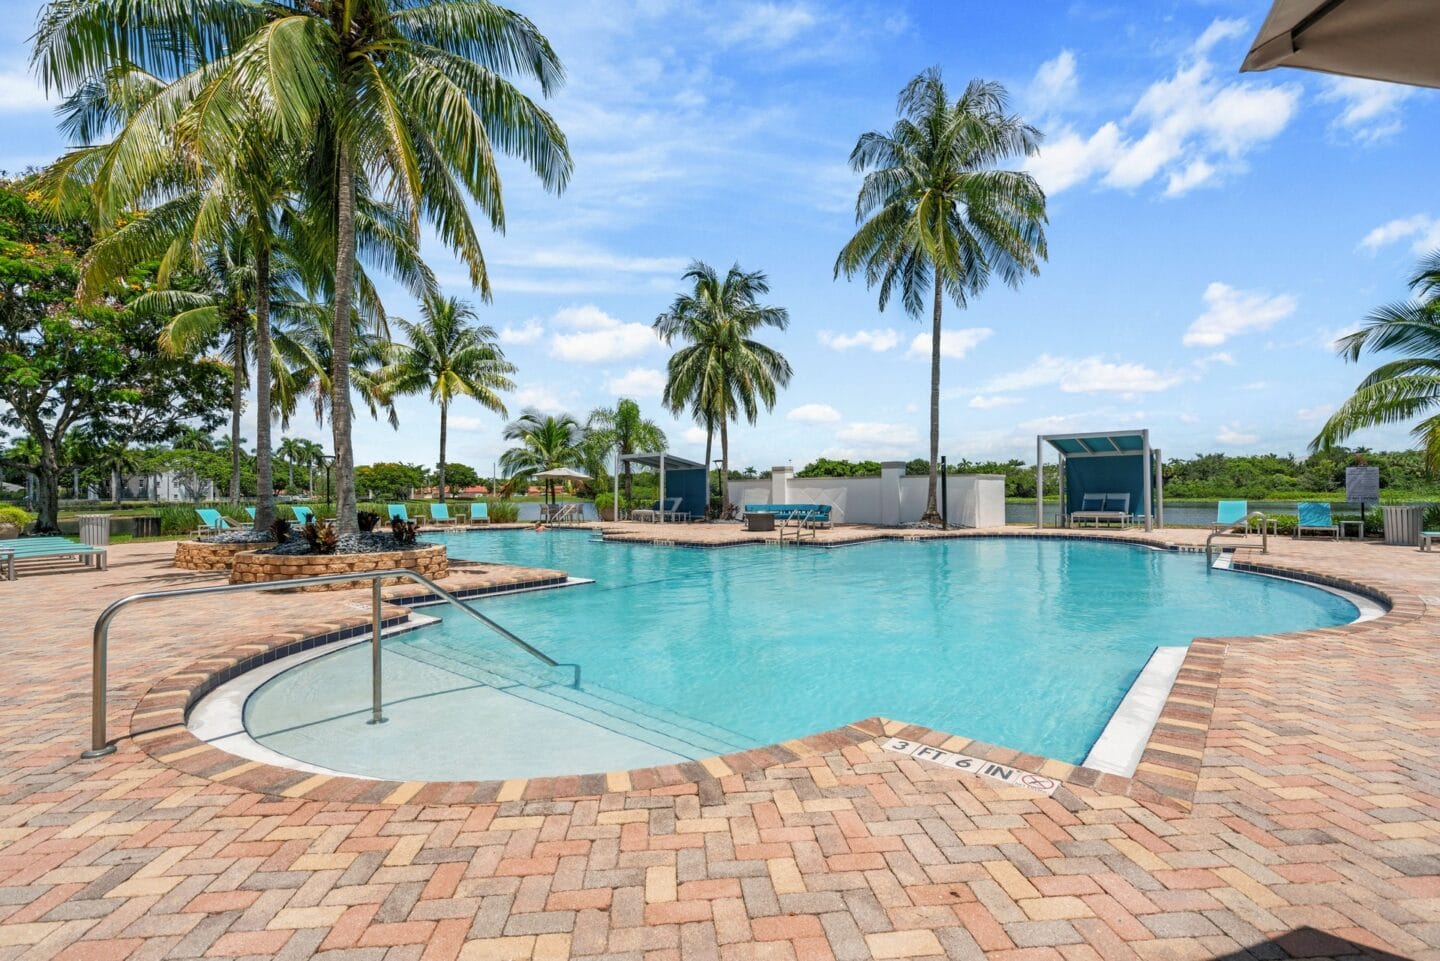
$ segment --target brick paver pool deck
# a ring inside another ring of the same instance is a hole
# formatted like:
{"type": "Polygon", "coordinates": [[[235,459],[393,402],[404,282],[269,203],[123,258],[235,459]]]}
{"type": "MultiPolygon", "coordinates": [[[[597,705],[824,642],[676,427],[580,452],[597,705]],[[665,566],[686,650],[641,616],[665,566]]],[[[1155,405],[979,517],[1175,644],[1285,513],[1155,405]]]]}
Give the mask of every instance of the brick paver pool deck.
{"type": "MultiPolygon", "coordinates": [[[[1196,772],[1186,809],[1069,780],[1050,798],[884,751],[877,725],[777,748],[774,763],[676,772],[658,785],[620,776],[546,785],[522,784],[477,804],[456,787],[390,785],[378,804],[249,790],[256,768],[221,776],[188,772],[185,758],[146,749],[130,737],[137,704],[162,679],[236,647],[356,624],[369,608],[364,592],[205,598],[129,611],[112,630],[110,727],[120,751],[88,762],[89,629],[105,604],[134,591],[219,581],[168,567],[170,543],[112,546],[110,570],[25,573],[0,591],[0,959],[323,958],[360,961],[604,958],[662,959],[1003,958],[1012,961],[1295,957],[1440,959],[1440,555],[1384,545],[1271,539],[1272,553],[1253,562],[1364,585],[1393,599],[1394,612],[1374,622],[1300,634],[1210,641],[1212,705],[1171,698],[1177,735],[1161,760],[1196,772]]],[[[736,539],[736,527],[691,525],[662,532],[675,541],[736,539]]],[[[1150,540],[1197,544],[1204,534],[1165,530],[1150,540]]],[[[841,539],[869,533],[843,527],[820,538],[841,539]]],[[[629,536],[656,536],[638,525],[626,525],[629,536]]]]}

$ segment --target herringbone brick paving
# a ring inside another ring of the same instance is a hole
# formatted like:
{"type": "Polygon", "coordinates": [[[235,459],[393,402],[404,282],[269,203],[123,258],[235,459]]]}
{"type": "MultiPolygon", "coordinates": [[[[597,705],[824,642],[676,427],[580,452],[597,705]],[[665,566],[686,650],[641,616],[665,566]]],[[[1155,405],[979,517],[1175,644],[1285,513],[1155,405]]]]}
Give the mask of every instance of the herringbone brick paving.
{"type": "Polygon", "coordinates": [[[169,544],[113,547],[111,571],[28,576],[0,588],[0,959],[327,958],[343,961],[545,958],[726,959],[1003,958],[1007,961],[1386,956],[1440,960],[1440,616],[1440,558],[1401,548],[1274,541],[1269,563],[1370,584],[1395,598],[1397,615],[1364,625],[1271,638],[1227,639],[1189,812],[1071,785],[1048,799],[883,751],[878,737],[769,767],[638,791],[491,803],[415,802],[423,786],[394,793],[391,804],[358,804],[258,794],[160,762],[129,741],[131,713],[150,685],[190,663],[248,640],[363,613],[364,594],[197,600],[120,618],[112,635],[110,722],[121,751],[93,762],[77,759],[88,735],[88,629],[104,603],[132,591],[204,580],[166,567],[169,544]]]}

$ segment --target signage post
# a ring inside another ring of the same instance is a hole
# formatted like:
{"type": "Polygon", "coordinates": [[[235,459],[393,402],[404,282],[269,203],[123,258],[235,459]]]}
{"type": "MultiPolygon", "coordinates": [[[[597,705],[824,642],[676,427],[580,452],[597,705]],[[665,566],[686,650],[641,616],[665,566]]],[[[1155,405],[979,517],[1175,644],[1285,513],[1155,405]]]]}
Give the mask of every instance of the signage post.
{"type": "Polygon", "coordinates": [[[1371,466],[1354,466],[1346,468],[1346,500],[1350,503],[1360,503],[1360,538],[1364,538],[1364,528],[1365,506],[1367,502],[1375,502],[1378,506],[1380,499],[1380,485],[1379,468],[1371,466]]]}

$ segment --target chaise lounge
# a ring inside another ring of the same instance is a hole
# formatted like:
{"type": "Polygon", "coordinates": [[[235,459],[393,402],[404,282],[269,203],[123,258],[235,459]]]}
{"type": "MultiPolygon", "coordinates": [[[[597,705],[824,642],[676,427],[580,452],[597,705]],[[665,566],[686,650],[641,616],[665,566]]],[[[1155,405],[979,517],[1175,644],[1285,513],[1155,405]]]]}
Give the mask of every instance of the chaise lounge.
{"type": "Polygon", "coordinates": [[[100,571],[108,568],[108,554],[105,548],[81,544],[59,536],[42,536],[0,540],[0,563],[5,571],[6,579],[12,581],[16,579],[16,561],[73,558],[88,568],[93,561],[100,571]]]}
{"type": "Polygon", "coordinates": [[[1068,517],[1070,527],[1081,526],[1088,520],[1092,526],[1097,526],[1101,523],[1115,523],[1120,526],[1127,526],[1134,520],[1130,508],[1130,493],[1104,493],[1102,494],[1084,494],[1082,498],[1081,509],[1070,513],[1068,517]]]}
{"type": "Polygon", "coordinates": [[[1295,537],[1298,541],[1307,532],[1329,533],[1335,539],[1339,540],[1339,527],[1332,518],[1331,504],[1323,502],[1302,502],[1297,505],[1298,520],[1295,537]]]}

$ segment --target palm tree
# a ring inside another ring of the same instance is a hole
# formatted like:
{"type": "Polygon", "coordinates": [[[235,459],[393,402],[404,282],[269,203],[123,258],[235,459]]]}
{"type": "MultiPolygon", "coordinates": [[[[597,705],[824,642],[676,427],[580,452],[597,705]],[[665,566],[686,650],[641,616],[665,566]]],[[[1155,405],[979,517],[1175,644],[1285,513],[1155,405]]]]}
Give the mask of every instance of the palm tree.
{"type": "Polygon", "coordinates": [[[445,481],[448,411],[451,401],[458,396],[468,396],[487,409],[506,417],[507,411],[497,391],[514,390],[514,382],[508,377],[517,369],[505,359],[493,327],[479,325],[473,308],[455,298],[431,297],[422,304],[422,320],[418,324],[396,319],[409,344],[392,344],[387,352],[388,365],[379,372],[378,378],[385,397],[428,391],[432,402],[440,405],[438,483],[441,503],[447,498],[445,481]]]}
{"type": "Polygon", "coordinates": [[[282,439],[277,452],[280,458],[285,461],[287,469],[287,492],[293,494],[295,482],[294,474],[296,465],[303,463],[309,455],[304,445],[311,443],[297,438],[286,437],[282,439]]]}
{"type": "MultiPolygon", "coordinates": [[[[621,456],[642,452],[664,451],[667,447],[667,440],[663,431],[655,422],[644,418],[637,401],[622,397],[613,408],[598,407],[590,413],[586,426],[588,435],[599,451],[617,450],[621,456]]],[[[631,498],[633,491],[632,465],[627,461],[623,465],[625,498],[631,498]]],[[[620,505],[616,505],[617,517],[620,505]]]]}
{"type": "Polygon", "coordinates": [[[721,508],[728,506],[728,423],[743,414],[748,422],[755,425],[761,405],[767,412],[775,406],[778,388],[788,385],[792,372],[789,363],[781,353],[753,339],[755,332],[766,326],[784,330],[788,325],[788,312],[783,308],[758,304],[757,298],[770,290],[765,273],[742,271],[738,264],[731,267],[722,280],[711,266],[695,260],[683,276],[694,288],[677,296],[668,311],[657,318],[653,326],[667,346],[677,339],[684,344],[670,358],[662,402],[674,414],[687,410],[707,431],[705,463],[710,464],[713,431],[719,427],[722,457],[721,508]]]}
{"type": "Polygon", "coordinates": [[[296,186],[308,208],[333,229],[334,331],[331,379],[338,527],[342,535],[356,532],[350,401],[351,323],[355,261],[373,254],[356,241],[357,197],[368,191],[391,199],[405,212],[402,221],[417,241],[422,218],[434,225],[440,240],[466,264],[472,285],[488,300],[489,281],[467,200],[499,231],[505,226],[495,150],[519,156],[551,191],[563,190],[572,166],[564,137],[552,118],[506,79],[506,73],[534,82],[547,97],[563,81],[563,69],[548,42],[529,19],[485,0],[291,0],[263,5],[267,20],[235,49],[206,85],[190,126],[191,142],[224,145],[237,138],[237,117],[255,113],[281,149],[304,155],[307,175],[296,186]]]}
{"type": "Polygon", "coordinates": [[[1423,416],[1410,431],[1424,452],[1427,470],[1440,471],[1440,249],[1424,256],[1409,284],[1415,296],[1410,300],[1385,305],[1371,312],[1362,328],[1339,339],[1335,344],[1341,356],[1354,363],[1364,354],[1398,353],[1398,358],[1384,362],[1363,379],[1353,393],[1328,420],[1310,446],[1312,451],[1333,448],[1355,432],[1367,428],[1404,422],[1423,416]]]}
{"type": "Polygon", "coordinates": [[[973,79],[952,103],[937,67],[915,77],[899,94],[899,119],[889,133],[874,131],[861,135],[850,157],[851,168],[865,175],[856,203],[857,232],[841,251],[834,266],[835,277],[863,272],[868,286],[878,285],[881,310],[897,292],[907,313],[918,319],[924,310],[927,290],[931,293],[930,450],[926,521],[943,522],[937,511],[937,468],[939,453],[939,394],[943,299],[947,295],[960,308],[985,288],[992,272],[1014,289],[1029,275],[1038,274],[1038,261],[1047,257],[1045,196],[1035,179],[1023,171],[998,169],[996,165],[1037,152],[1042,134],[1007,111],[1008,95],[1001,84],[973,79]]]}
{"type": "MultiPolygon", "coordinates": [[[[230,367],[232,387],[230,438],[231,469],[228,498],[233,505],[240,502],[240,431],[246,391],[249,383],[248,362],[256,321],[251,312],[255,277],[245,234],[232,234],[229,243],[214,245],[204,263],[198,264],[200,289],[188,290],[165,289],[146,292],[133,302],[131,309],[140,314],[152,313],[172,315],[161,335],[161,348],[176,355],[202,356],[218,345],[220,358],[230,367]]],[[[268,412],[257,412],[257,419],[268,421],[268,412]]]]}
{"type": "MultiPolygon", "coordinates": [[[[499,465],[515,483],[526,482],[534,473],[583,463],[586,432],[570,414],[546,415],[533,408],[526,408],[516,420],[506,425],[503,435],[506,440],[519,441],[518,445],[508,449],[500,456],[499,465]]],[[[553,489],[553,481],[546,479],[547,498],[553,489]]]]}

